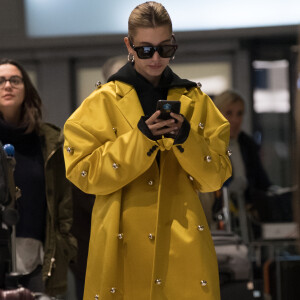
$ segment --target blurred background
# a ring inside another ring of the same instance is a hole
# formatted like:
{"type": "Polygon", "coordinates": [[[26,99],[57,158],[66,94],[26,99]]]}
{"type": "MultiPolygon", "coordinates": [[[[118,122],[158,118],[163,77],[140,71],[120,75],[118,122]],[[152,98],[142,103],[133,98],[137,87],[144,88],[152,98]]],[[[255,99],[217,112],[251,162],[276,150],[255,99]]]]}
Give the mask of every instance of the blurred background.
{"type": "MultiPolygon", "coordinates": [[[[260,146],[262,163],[272,183],[293,192],[294,203],[291,215],[280,220],[272,220],[277,227],[268,228],[264,239],[268,244],[260,244],[257,248],[268,247],[276,259],[275,252],[287,243],[296,241],[297,235],[292,236],[281,228],[289,224],[289,230],[295,228],[298,205],[297,190],[298,155],[296,123],[297,119],[297,95],[300,89],[300,69],[298,65],[300,26],[300,2],[296,0],[246,0],[242,1],[230,0],[226,1],[216,0],[205,1],[187,0],[162,0],[161,2],[167,9],[173,21],[173,29],[179,46],[175,60],[171,62],[171,68],[181,77],[202,83],[202,90],[212,97],[227,89],[237,89],[243,96],[246,102],[243,130],[252,136],[260,146]]],[[[125,0],[22,0],[0,0],[0,57],[8,57],[20,61],[29,73],[43,100],[45,119],[61,127],[69,116],[94,89],[97,81],[105,82],[102,72],[102,66],[109,58],[127,54],[123,39],[126,35],[128,17],[133,8],[143,1],[125,0]]],[[[282,293],[282,289],[271,295],[269,299],[295,299],[282,293]]],[[[299,274],[299,261],[293,256],[294,266],[298,268],[295,274],[299,274]]],[[[273,275],[280,281],[279,274],[283,275],[281,267],[273,275]]]]}
{"type": "MultiPolygon", "coordinates": [[[[203,91],[212,97],[226,89],[233,88],[239,91],[246,100],[246,113],[244,119],[243,129],[254,136],[256,141],[262,146],[263,162],[273,183],[282,186],[293,186],[291,174],[294,136],[294,112],[297,81],[299,86],[297,67],[297,45],[300,2],[295,0],[251,1],[188,1],[170,0],[162,2],[170,13],[179,48],[171,67],[182,77],[201,82],[203,91]]],[[[29,72],[41,95],[44,103],[46,120],[62,126],[69,115],[94,88],[98,80],[104,82],[101,70],[105,61],[112,56],[128,55],[122,38],[126,35],[129,12],[141,1],[93,0],[42,0],[0,0],[0,56],[13,58],[19,60],[29,72]]]]}

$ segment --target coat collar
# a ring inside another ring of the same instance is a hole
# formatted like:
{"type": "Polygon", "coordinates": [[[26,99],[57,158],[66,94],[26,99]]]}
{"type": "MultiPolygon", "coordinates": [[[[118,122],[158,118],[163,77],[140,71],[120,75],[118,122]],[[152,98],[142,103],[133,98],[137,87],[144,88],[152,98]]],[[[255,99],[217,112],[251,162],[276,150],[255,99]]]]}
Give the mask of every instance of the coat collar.
{"type": "Polygon", "coordinates": [[[117,101],[117,107],[118,107],[125,118],[131,126],[132,128],[136,127],[137,124],[140,118],[140,116],[144,115],[144,113],[136,92],[134,88],[130,85],[123,82],[117,81],[116,82],[115,80],[117,97],[119,97],[119,101],[117,101]]]}
{"type": "Polygon", "coordinates": [[[170,89],[168,93],[168,100],[178,100],[181,102],[181,106],[180,113],[185,116],[186,116],[190,106],[193,101],[191,97],[189,95],[189,90],[183,87],[179,88],[170,89]]]}

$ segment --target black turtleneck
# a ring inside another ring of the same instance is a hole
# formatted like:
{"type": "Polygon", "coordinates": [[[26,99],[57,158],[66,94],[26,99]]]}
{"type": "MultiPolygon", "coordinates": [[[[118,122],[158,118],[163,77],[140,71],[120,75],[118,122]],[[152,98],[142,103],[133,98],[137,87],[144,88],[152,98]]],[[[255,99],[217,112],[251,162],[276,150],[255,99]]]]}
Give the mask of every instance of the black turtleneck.
{"type": "Polygon", "coordinates": [[[12,144],[15,149],[15,156],[16,164],[14,173],[15,183],[21,190],[21,196],[17,201],[17,207],[19,214],[19,221],[16,227],[16,237],[28,237],[44,241],[45,228],[46,210],[45,176],[44,173],[44,161],[39,137],[36,132],[26,133],[26,128],[16,127],[11,126],[0,118],[0,139],[3,145],[8,144],[12,144]]]}

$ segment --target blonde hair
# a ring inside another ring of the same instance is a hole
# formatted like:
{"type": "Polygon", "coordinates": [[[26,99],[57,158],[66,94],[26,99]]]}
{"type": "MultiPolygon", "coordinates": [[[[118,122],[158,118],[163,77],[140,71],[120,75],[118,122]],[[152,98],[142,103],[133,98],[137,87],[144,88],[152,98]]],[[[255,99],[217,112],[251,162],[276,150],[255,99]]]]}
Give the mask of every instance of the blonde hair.
{"type": "Polygon", "coordinates": [[[231,90],[226,90],[214,98],[214,102],[218,109],[222,112],[223,112],[226,107],[230,104],[239,102],[243,104],[245,107],[245,103],[243,98],[238,92],[231,90]]]}
{"type": "Polygon", "coordinates": [[[129,17],[128,24],[128,36],[131,41],[133,41],[133,38],[136,34],[136,30],[139,28],[147,28],[151,27],[153,28],[161,26],[168,26],[171,34],[173,33],[172,26],[172,22],[170,17],[167,11],[163,5],[154,1],[149,1],[135,7],[131,13],[129,17]]]}

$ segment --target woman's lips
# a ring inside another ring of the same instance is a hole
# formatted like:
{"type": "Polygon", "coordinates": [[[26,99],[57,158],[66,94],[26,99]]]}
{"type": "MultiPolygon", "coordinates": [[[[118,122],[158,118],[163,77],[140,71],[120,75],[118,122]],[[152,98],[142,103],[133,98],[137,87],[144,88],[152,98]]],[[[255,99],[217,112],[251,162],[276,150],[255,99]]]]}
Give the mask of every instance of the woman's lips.
{"type": "Polygon", "coordinates": [[[10,99],[14,97],[14,95],[12,94],[6,94],[2,97],[5,99],[10,99]]]}
{"type": "Polygon", "coordinates": [[[156,70],[161,68],[163,66],[159,65],[149,65],[150,68],[156,70]]]}

